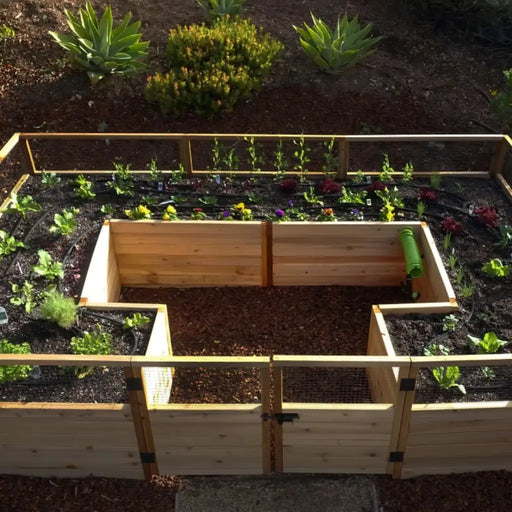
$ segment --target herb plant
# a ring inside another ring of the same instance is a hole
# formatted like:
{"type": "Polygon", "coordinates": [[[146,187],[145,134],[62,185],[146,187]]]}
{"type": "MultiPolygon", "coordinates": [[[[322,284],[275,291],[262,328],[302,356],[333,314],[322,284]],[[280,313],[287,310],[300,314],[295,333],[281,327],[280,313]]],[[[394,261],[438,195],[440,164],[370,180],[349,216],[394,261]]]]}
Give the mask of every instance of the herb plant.
{"type": "Polygon", "coordinates": [[[393,176],[394,170],[391,166],[389,160],[388,154],[384,154],[384,158],[381,171],[378,176],[379,180],[383,183],[387,183],[392,181],[393,180],[393,176]]]}
{"type": "Polygon", "coordinates": [[[440,187],[442,176],[441,178],[441,174],[438,173],[434,173],[430,175],[429,179],[431,188],[437,189],[440,187]]]}
{"type": "Polygon", "coordinates": [[[62,263],[53,261],[51,256],[45,249],[39,249],[37,255],[38,253],[38,263],[32,266],[32,270],[38,275],[42,276],[48,280],[54,280],[58,278],[60,279],[64,277],[64,272],[62,263]]]}
{"type": "Polygon", "coordinates": [[[459,321],[459,319],[453,314],[449,314],[451,315],[446,315],[443,319],[443,331],[446,332],[450,332],[454,331],[459,321]]]}
{"type": "Polygon", "coordinates": [[[287,164],[282,140],[280,138],[276,149],[274,152],[274,159],[273,164],[275,171],[275,179],[278,180],[284,176],[285,170],[287,164]]]}
{"type": "Polygon", "coordinates": [[[42,316],[47,319],[53,321],[63,328],[70,328],[76,321],[78,307],[72,298],[64,296],[62,293],[54,289],[50,289],[49,291],[45,292],[44,297],[39,310],[42,316]]]}
{"type": "Polygon", "coordinates": [[[323,141],[323,145],[325,149],[323,156],[324,156],[324,163],[322,167],[323,172],[328,176],[334,172],[335,172],[338,165],[338,160],[336,156],[334,151],[335,141],[334,137],[330,137],[332,138],[327,141],[323,141]]]}
{"type": "Polygon", "coordinates": [[[310,190],[305,192],[304,191],[303,196],[305,200],[308,204],[315,205],[323,206],[324,204],[320,196],[316,195],[312,186],[308,188],[310,190]]]}
{"type": "Polygon", "coordinates": [[[263,157],[259,153],[259,148],[255,141],[254,137],[245,137],[244,141],[248,143],[247,152],[248,154],[250,167],[253,172],[261,172],[261,165],[263,162],[263,157]]]}
{"type": "MultiPolygon", "coordinates": [[[[83,336],[73,336],[70,343],[73,354],[94,355],[109,355],[112,351],[112,336],[108,333],[103,331],[100,325],[98,323],[97,331],[90,332],[88,331],[84,331],[83,336]]],[[[78,378],[83,378],[94,371],[94,367],[76,367],[75,372],[78,378]]]]}
{"type": "MultiPolygon", "coordinates": [[[[28,365],[11,365],[7,366],[0,366],[0,383],[10,382],[25,379],[29,377],[32,367],[28,365]]],[[[3,338],[0,342],[0,354],[27,354],[31,353],[30,346],[28,343],[14,344],[3,338]]]]}
{"type": "Polygon", "coordinates": [[[337,21],[335,29],[331,30],[325,22],[311,14],[313,24],[312,28],[304,22],[304,28],[293,26],[299,37],[301,45],[305,52],[320,69],[329,73],[338,74],[347,68],[353,67],[374,52],[372,48],[383,38],[379,37],[367,37],[372,28],[371,24],[361,27],[357,15],[351,21],[346,14],[337,21]]]}
{"type": "Polygon", "coordinates": [[[125,15],[122,22],[118,27],[113,28],[112,9],[108,5],[99,21],[91,3],[87,1],[84,8],[79,9],[79,18],[65,8],[68,25],[71,29],[72,35],[61,34],[52,31],[48,32],[62,48],[69,52],[71,59],[77,66],[86,71],[93,86],[106,76],[112,74],[129,74],[141,69],[143,65],[141,59],[146,56],[149,43],[140,41],[142,35],[139,31],[140,22],[131,23],[131,12],[125,15]]]}
{"type": "Polygon", "coordinates": [[[365,199],[367,195],[367,190],[362,190],[357,192],[345,187],[341,187],[341,195],[338,199],[338,202],[342,204],[344,203],[353,204],[365,204],[365,199]]]}
{"type": "Polygon", "coordinates": [[[310,163],[309,153],[311,149],[306,146],[304,137],[301,136],[298,141],[292,141],[297,147],[293,154],[295,160],[295,164],[292,168],[299,173],[299,180],[302,182],[306,181],[307,177],[307,164],[310,163]]]}

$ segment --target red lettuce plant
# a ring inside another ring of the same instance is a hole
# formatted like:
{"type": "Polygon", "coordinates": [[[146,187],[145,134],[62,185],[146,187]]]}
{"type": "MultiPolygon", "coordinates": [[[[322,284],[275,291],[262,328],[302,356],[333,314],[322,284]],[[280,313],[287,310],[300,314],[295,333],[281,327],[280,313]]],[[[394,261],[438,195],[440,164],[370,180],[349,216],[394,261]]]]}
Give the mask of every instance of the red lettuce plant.
{"type": "Polygon", "coordinates": [[[475,213],[482,224],[488,227],[495,227],[499,222],[496,210],[494,208],[487,206],[479,207],[475,208],[475,213]]]}
{"type": "Polygon", "coordinates": [[[427,188],[422,188],[419,193],[419,200],[423,202],[435,201],[437,198],[437,194],[434,190],[427,188]]]}
{"type": "Polygon", "coordinates": [[[377,180],[367,187],[365,187],[365,190],[370,193],[373,192],[386,190],[387,186],[381,181],[377,180]]]}
{"type": "Polygon", "coordinates": [[[452,234],[458,234],[462,232],[463,231],[463,227],[461,223],[455,220],[451,217],[447,217],[441,222],[441,226],[443,230],[452,234]]]}
{"type": "Polygon", "coordinates": [[[288,178],[279,183],[279,190],[285,194],[293,194],[297,192],[298,184],[296,180],[292,178],[288,178]]]}
{"type": "Polygon", "coordinates": [[[322,194],[335,194],[340,193],[341,189],[341,188],[340,184],[336,183],[332,178],[329,178],[319,183],[318,187],[318,191],[322,194]]]}

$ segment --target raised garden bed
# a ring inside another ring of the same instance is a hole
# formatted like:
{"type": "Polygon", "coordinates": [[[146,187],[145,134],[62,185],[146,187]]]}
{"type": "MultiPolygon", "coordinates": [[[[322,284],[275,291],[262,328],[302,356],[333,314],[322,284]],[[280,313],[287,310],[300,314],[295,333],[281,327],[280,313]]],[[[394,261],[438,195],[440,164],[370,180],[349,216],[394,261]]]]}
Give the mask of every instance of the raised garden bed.
{"type": "MultiPolygon", "coordinates": [[[[403,386],[402,379],[415,379],[420,366],[511,364],[508,356],[459,356],[433,359],[393,357],[384,315],[411,313],[419,314],[469,312],[466,299],[457,300],[444,266],[450,253],[440,254],[433,238],[442,246],[444,233],[438,226],[448,215],[464,220],[467,238],[453,237],[453,247],[468,249],[482,236],[485,242],[478,255],[492,255],[498,240],[496,227],[482,225],[473,208],[481,203],[464,194],[478,181],[481,200],[498,208],[500,221],[510,218],[510,208],[490,181],[480,180],[489,174],[480,168],[466,172],[468,181],[448,181],[442,188],[428,189],[426,181],[403,182],[400,173],[390,173],[396,179],[387,186],[403,190],[404,205],[393,212],[400,222],[360,221],[382,217],[378,195],[370,196],[373,204],[351,204],[340,200],[342,191],[321,189],[328,180],[319,173],[304,174],[291,194],[280,189],[266,171],[234,177],[232,171],[195,171],[192,159],[192,136],[179,139],[179,157],[187,175],[178,182],[174,171],[153,182],[145,174],[137,177],[133,198],[114,195],[115,181],[103,171],[88,175],[102,204],[110,204],[109,217],[123,215],[125,210],[133,211],[143,204],[160,216],[173,204],[181,215],[178,221],[105,219],[96,205],[72,196],[77,171],[62,174],[63,181],[51,192],[44,191],[33,177],[19,181],[18,194],[46,195],[80,208],[79,226],[87,232],[71,252],[77,255],[61,288],[87,309],[154,309],[155,319],[146,355],[158,357],[116,356],[2,356],[3,364],[86,365],[124,367],[130,403],[102,404],[3,403],[0,410],[10,422],[5,435],[15,435],[17,416],[35,410],[52,432],[50,438],[43,432],[31,448],[11,451],[11,458],[31,453],[32,462],[24,463],[14,471],[29,474],[85,475],[91,473],[117,477],[116,464],[123,465],[123,476],[135,477],[155,473],[256,473],[264,471],[387,472],[398,476],[440,471],[441,447],[427,458],[429,435],[436,436],[435,422],[444,423],[444,411],[463,410],[473,416],[492,410],[486,429],[494,422],[504,426],[509,414],[507,404],[468,404],[413,405],[414,391],[403,386]],[[120,297],[128,295],[125,287],[232,287],[312,287],[341,286],[394,287],[397,299],[394,304],[381,303],[372,310],[368,339],[368,358],[329,352],[325,355],[280,356],[278,343],[268,353],[254,352],[245,345],[243,353],[217,359],[207,355],[171,357],[169,327],[165,307],[157,304],[119,304],[120,297]],[[247,368],[255,387],[250,404],[176,404],[172,392],[172,368],[179,375],[183,368],[228,367],[230,380],[238,377],[232,368],[247,368]],[[65,412],[75,418],[102,416],[123,425],[119,445],[113,445],[113,464],[97,473],[97,447],[102,441],[90,434],[87,444],[68,444],[52,468],[40,467],[45,447],[56,443],[55,417],[65,412]],[[371,402],[299,404],[301,394],[286,394],[286,384],[303,381],[289,369],[298,367],[347,370],[341,381],[324,372],[319,379],[346,387],[356,372],[371,390],[371,402]],[[408,284],[398,231],[405,226],[412,227],[422,257],[425,273],[408,284]],[[419,194],[427,189],[442,201],[425,196],[429,203],[421,221],[414,209],[419,194]],[[280,413],[298,414],[302,420],[289,424],[278,419],[280,413]],[[212,220],[219,218],[247,216],[249,201],[255,201],[249,213],[254,220],[212,220]],[[274,355],[275,369],[271,380],[268,355],[274,355]],[[361,437],[358,433],[362,424],[374,425],[361,437]],[[308,222],[286,222],[299,214],[308,222]],[[176,203],[176,195],[185,195],[186,203],[176,203]],[[350,427],[337,428],[348,416],[350,427]],[[191,216],[207,220],[182,220],[191,216]],[[84,460],[76,464],[76,453],[84,460]],[[316,175],[317,182],[306,182],[316,175]],[[204,429],[195,426],[202,420],[204,429]]],[[[508,438],[495,442],[490,433],[479,454],[487,468],[508,469],[508,438]],[[498,449],[506,454],[495,465],[492,458],[498,449]]],[[[34,230],[23,221],[7,225],[8,232],[30,242],[32,251],[45,239],[43,227],[53,219],[51,214],[34,230]]],[[[466,471],[474,467],[463,451],[475,442],[480,426],[469,436],[466,444],[449,452],[447,470],[466,471]]],[[[338,141],[336,181],[361,177],[349,168],[348,139],[338,141]]],[[[505,157],[506,139],[488,138],[496,146],[490,172],[499,173],[505,157]]],[[[18,269],[20,281],[31,269],[30,251],[25,251],[7,270],[18,269]]],[[[27,138],[21,137],[25,163],[36,169],[27,138]]],[[[477,278],[480,262],[470,263],[466,276],[477,278]]],[[[54,240],[49,252],[57,258],[64,244],[54,240]]],[[[352,183],[354,193],[370,186],[371,182],[352,183]]],[[[440,166],[445,174],[451,173],[449,160],[440,166]]],[[[389,139],[381,136],[378,140],[399,143],[405,138],[389,139]]],[[[22,430],[18,437],[20,446],[28,439],[22,430]]],[[[498,174],[497,180],[507,192],[507,182],[498,174]]],[[[464,251],[459,253],[459,261],[469,261],[464,251]]],[[[209,136],[202,135],[199,142],[205,146],[209,136]]]]}

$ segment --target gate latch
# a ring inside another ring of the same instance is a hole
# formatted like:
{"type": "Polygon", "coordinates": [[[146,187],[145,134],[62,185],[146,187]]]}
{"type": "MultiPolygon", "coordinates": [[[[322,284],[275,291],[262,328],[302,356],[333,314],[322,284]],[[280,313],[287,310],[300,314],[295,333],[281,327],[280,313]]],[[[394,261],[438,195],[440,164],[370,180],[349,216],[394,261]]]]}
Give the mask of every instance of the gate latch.
{"type": "Polygon", "coordinates": [[[277,420],[279,425],[281,425],[285,422],[293,422],[294,419],[299,419],[299,414],[295,413],[281,413],[271,414],[265,413],[260,416],[264,420],[269,420],[273,419],[277,420]]]}

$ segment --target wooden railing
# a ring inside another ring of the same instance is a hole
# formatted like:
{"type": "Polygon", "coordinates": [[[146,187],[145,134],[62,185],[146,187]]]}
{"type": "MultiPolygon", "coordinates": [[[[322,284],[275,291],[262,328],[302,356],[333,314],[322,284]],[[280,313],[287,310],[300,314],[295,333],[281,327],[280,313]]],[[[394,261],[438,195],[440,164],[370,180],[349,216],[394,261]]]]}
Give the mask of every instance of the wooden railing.
{"type": "MultiPolygon", "coordinates": [[[[243,174],[254,174],[253,170],[199,169],[194,164],[196,150],[194,144],[203,141],[210,142],[213,147],[215,140],[225,143],[235,141],[242,142],[248,137],[254,138],[255,143],[277,142],[292,143],[303,138],[304,144],[320,144],[331,141],[334,143],[333,157],[336,162],[336,174],[339,179],[344,179],[356,173],[356,168],[350,169],[351,148],[355,144],[365,144],[369,148],[377,143],[391,146],[400,143],[430,144],[435,151],[436,146],[448,143],[484,143],[490,146],[491,157],[485,169],[468,169],[466,165],[459,169],[439,171],[439,174],[469,175],[475,177],[483,177],[502,174],[506,153],[512,145],[512,141],[508,136],[499,134],[435,134],[373,135],[313,135],[291,134],[264,134],[148,133],[15,133],[0,151],[0,162],[4,160],[16,146],[21,151],[21,161],[24,172],[35,173],[45,170],[66,173],[111,173],[113,169],[90,169],[76,170],[76,162],[70,161],[67,169],[49,169],[41,168],[34,153],[32,142],[62,141],[62,147],[72,141],[131,141],[135,144],[142,141],[172,141],[179,145],[179,161],[188,176],[216,173],[243,174]]],[[[434,169],[430,171],[416,171],[413,175],[418,177],[435,173],[434,169]]],[[[276,169],[270,169],[268,165],[257,174],[274,174],[276,169]]],[[[306,173],[312,176],[325,174],[319,169],[313,169],[306,173]]],[[[292,166],[286,170],[286,174],[299,174],[292,166]]],[[[378,174],[375,170],[365,170],[365,174],[378,174]]],[[[147,169],[140,169],[133,172],[148,172],[147,169]]],[[[442,161],[442,156],[438,155],[438,160],[442,161]]],[[[467,151],[468,157],[472,151],[467,151]]]]}

